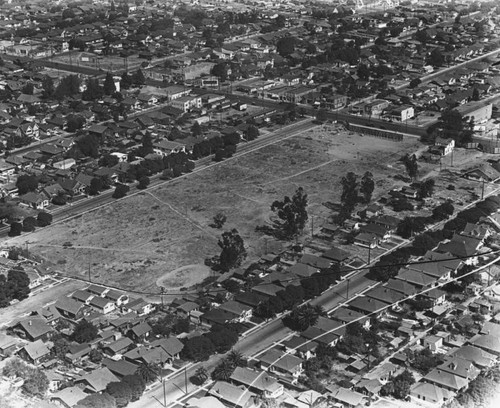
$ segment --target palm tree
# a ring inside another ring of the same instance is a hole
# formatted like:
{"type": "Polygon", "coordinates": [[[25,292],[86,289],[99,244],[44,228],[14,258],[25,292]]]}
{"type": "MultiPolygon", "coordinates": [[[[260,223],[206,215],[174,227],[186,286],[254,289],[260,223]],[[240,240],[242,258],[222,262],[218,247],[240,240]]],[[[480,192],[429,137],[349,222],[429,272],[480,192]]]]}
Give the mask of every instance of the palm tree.
{"type": "Polygon", "coordinates": [[[158,378],[161,372],[161,368],[158,364],[150,363],[144,362],[146,363],[141,364],[137,369],[136,374],[143,379],[146,384],[152,383],[154,381],[158,378]]]}
{"type": "Polygon", "coordinates": [[[200,382],[201,383],[206,383],[204,382],[208,379],[209,375],[205,367],[201,366],[195,372],[195,376],[200,382]]]}
{"type": "Polygon", "coordinates": [[[216,366],[212,373],[212,378],[213,380],[217,380],[228,381],[233,373],[235,368],[231,363],[231,362],[226,359],[224,359],[218,364],[220,365],[216,366]]]}
{"type": "Polygon", "coordinates": [[[317,323],[320,316],[324,314],[324,309],[320,306],[312,306],[308,304],[296,309],[296,320],[298,327],[301,331],[305,330],[311,326],[313,326],[317,323]]]}
{"type": "Polygon", "coordinates": [[[228,354],[226,358],[227,361],[235,368],[244,364],[245,360],[242,353],[238,350],[232,349],[228,354]]]}

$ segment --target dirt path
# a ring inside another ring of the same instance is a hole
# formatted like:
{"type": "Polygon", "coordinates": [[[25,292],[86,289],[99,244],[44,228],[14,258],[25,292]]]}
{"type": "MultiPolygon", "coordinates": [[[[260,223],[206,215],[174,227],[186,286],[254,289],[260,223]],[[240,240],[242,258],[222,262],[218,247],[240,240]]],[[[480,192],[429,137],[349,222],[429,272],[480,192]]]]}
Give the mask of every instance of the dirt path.
{"type": "Polygon", "coordinates": [[[187,265],[166,273],[164,275],[157,279],[156,284],[159,288],[163,287],[167,290],[166,295],[169,295],[168,291],[179,290],[182,288],[188,288],[200,282],[204,279],[212,274],[212,272],[210,268],[204,265],[195,264],[193,265],[187,265]]]}

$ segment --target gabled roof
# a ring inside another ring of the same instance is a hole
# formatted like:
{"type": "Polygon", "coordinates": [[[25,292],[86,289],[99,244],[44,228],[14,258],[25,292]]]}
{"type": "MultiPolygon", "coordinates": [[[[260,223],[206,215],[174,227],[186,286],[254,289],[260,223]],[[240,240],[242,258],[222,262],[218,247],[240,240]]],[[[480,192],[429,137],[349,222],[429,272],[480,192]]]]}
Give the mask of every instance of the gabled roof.
{"type": "Polygon", "coordinates": [[[440,252],[447,252],[455,256],[460,257],[468,257],[473,256],[476,252],[482,241],[472,237],[455,234],[449,242],[439,244],[437,251],[440,252]]]}
{"type": "Polygon", "coordinates": [[[231,381],[242,385],[256,389],[262,392],[266,391],[273,392],[279,388],[280,388],[280,384],[278,382],[276,378],[269,376],[268,372],[262,371],[256,371],[246,367],[237,367],[234,371],[230,378],[231,381]]]}
{"type": "Polygon", "coordinates": [[[171,337],[169,338],[164,338],[153,341],[151,344],[152,347],[161,347],[170,357],[174,357],[180,353],[184,347],[184,344],[180,340],[175,337],[171,337]]]}
{"type": "Polygon", "coordinates": [[[330,260],[310,254],[305,254],[300,258],[300,262],[321,269],[329,268],[332,263],[330,260]]]}
{"type": "Polygon", "coordinates": [[[396,279],[398,279],[412,284],[421,287],[426,287],[431,285],[436,282],[436,278],[430,276],[422,273],[418,271],[410,270],[405,268],[401,268],[398,272],[396,279]]]}
{"type": "Polygon", "coordinates": [[[469,342],[470,344],[497,355],[500,354],[500,339],[496,336],[490,334],[484,335],[478,334],[470,339],[469,342]]]}
{"type": "Polygon", "coordinates": [[[134,375],[137,370],[138,366],[134,364],[124,360],[120,360],[116,361],[105,357],[102,361],[102,365],[106,367],[114,374],[118,376],[123,377],[127,375],[134,375]]]}
{"type": "Polygon", "coordinates": [[[456,356],[448,357],[441,365],[437,366],[437,369],[471,380],[477,377],[480,371],[479,369],[474,366],[472,362],[456,356]]]}
{"type": "Polygon", "coordinates": [[[46,356],[50,354],[50,351],[46,345],[41,340],[37,340],[37,341],[30,343],[29,343],[23,347],[23,348],[31,359],[35,361],[40,358],[46,356]]]}
{"type": "Polygon", "coordinates": [[[239,407],[245,407],[248,403],[250,399],[254,397],[254,394],[248,391],[244,387],[241,388],[223,381],[217,381],[210,390],[209,394],[218,398],[232,406],[239,407]]]}
{"type": "Polygon", "coordinates": [[[331,249],[327,251],[322,254],[322,257],[339,263],[344,261],[350,257],[350,253],[339,248],[331,248],[331,249]]]}
{"type": "Polygon", "coordinates": [[[30,337],[35,339],[53,331],[53,329],[47,322],[45,318],[41,317],[31,317],[22,320],[17,323],[30,337]]]}
{"type": "Polygon", "coordinates": [[[66,406],[70,407],[74,407],[77,403],[89,395],[82,390],[82,389],[76,386],[65,388],[52,394],[50,398],[52,400],[59,400],[63,402],[66,406]]]}
{"type": "Polygon", "coordinates": [[[318,272],[319,272],[318,268],[313,267],[299,262],[289,268],[289,272],[302,277],[309,277],[318,272]]]}
{"type": "Polygon", "coordinates": [[[356,406],[360,404],[364,405],[366,398],[366,396],[360,393],[341,387],[334,392],[330,393],[331,397],[340,402],[348,405],[349,406],[356,406]]]}
{"type": "Polygon", "coordinates": [[[294,372],[296,368],[302,364],[302,359],[295,356],[289,354],[285,354],[283,351],[272,348],[266,352],[262,355],[257,358],[262,363],[273,366],[282,370],[290,373],[294,372]]]}
{"type": "Polygon", "coordinates": [[[379,301],[375,299],[364,296],[359,296],[349,302],[349,307],[360,310],[365,313],[369,314],[377,312],[378,313],[386,309],[388,305],[384,302],[379,301]]]}
{"type": "Polygon", "coordinates": [[[433,401],[439,402],[441,401],[448,400],[451,396],[449,391],[445,389],[434,384],[429,383],[425,382],[418,382],[411,387],[411,395],[424,397],[426,401],[432,402],[433,401]]]}
{"type": "Polygon", "coordinates": [[[75,300],[68,297],[63,297],[61,298],[60,298],[56,301],[55,306],[59,311],[68,312],[75,315],[84,307],[84,303],[75,300]]]}
{"type": "Polygon", "coordinates": [[[106,345],[105,348],[108,349],[114,353],[116,353],[122,351],[130,346],[135,343],[128,337],[123,337],[111,343],[106,345]]]}
{"type": "Polygon", "coordinates": [[[237,316],[239,316],[253,309],[249,306],[243,304],[234,300],[230,300],[230,301],[224,303],[219,306],[219,309],[235,314],[237,316]]]}
{"type": "Polygon", "coordinates": [[[131,328],[131,331],[135,336],[140,337],[147,334],[147,333],[151,332],[152,329],[150,325],[146,322],[142,322],[138,324],[131,328]]]}
{"type": "Polygon", "coordinates": [[[387,287],[383,286],[376,286],[363,294],[368,297],[385,303],[392,304],[396,303],[406,298],[406,296],[402,293],[387,287]]]}
{"type": "Polygon", "coordinates": [[[87,385],[85,388],[92,392],[97,393],[101,392],[105,390],[107,385],[112,382],[118,382],[119,380],[107,367],[103,367],[95,370],[76,379],[75,378],[75,383],[86,383],[87,385]]]}

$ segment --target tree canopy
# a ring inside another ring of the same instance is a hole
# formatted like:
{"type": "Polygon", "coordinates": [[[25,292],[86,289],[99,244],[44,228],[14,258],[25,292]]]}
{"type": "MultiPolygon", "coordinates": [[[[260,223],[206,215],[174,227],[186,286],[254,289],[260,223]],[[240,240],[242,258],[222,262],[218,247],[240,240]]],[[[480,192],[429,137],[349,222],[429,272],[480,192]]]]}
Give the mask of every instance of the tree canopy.
{"type": "Polygon", "coordinates": [[[291,198],[287,196],[285,196],[282,202],[277,200],[272,203],[271,210],[276,213],[279,219],[275,224],[281,236],[286,239],[292,239],[302,232],[308,219],[307,207],[308,203],[308,197],[302,187],[299,187],[291,198]]]}
{"type": "Polygon", "coordinates": [[[221,249],[219,260],[219,266],[222,271],[227,271],[236,267],[240,266],[245,259],[247,255],[243,240],[236,229],[232,229],[232,230],[224,232],[218,242],[218,244],[221,249]]]}

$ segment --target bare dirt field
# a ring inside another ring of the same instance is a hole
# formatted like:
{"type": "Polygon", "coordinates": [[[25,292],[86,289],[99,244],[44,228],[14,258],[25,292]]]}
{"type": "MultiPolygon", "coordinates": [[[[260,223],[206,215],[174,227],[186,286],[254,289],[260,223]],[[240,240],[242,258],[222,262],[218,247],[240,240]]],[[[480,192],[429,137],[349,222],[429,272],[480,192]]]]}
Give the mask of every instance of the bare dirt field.
{"type": "MultiPolygon", "coordinates": [[[[404,154],[422,148],[417,139],[405,138],[401,143],[337,130],[332,126],[320,126],[301,135],[188,176],[139,195],[133,196],[73,220],[9,240],[7,245],[24,245],[28,240],[30,249],[53,263],[55,269],[66,275],[87,277],[89,270],[93,280],[129,290],[159,291],[156,281],[160,278],[167,291],[194,284],[208,276],[206,269],[190,267],[203,264],[204,258],[220,253],[217,243],[221,231],[209,227],[215,214],[221,210],[228,218],[223,230],[237,228],[246,243],[249,261],[255,261],[258,255],[282,248],[282,243],[255,231],[255,227],[270,222],[272,201],[293,194],[297,187],[302,186],[309,196],[309,215],[316,228],[328,220],[332,212],[322,204],[328,201],[338,203],[341,191],[340,179],[351,170],[361,177],[365,171],[372,171],[376,183],[375,198],[399,183],[392,176],[405,173],[398,159],[404,154]],[[189,276],[180,276],[178,268],[190,266],[189,276]]],[[[422,167],[422,172],[434,172],[437,165],[422,167]]]]}

